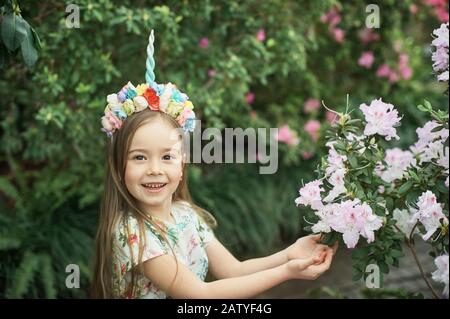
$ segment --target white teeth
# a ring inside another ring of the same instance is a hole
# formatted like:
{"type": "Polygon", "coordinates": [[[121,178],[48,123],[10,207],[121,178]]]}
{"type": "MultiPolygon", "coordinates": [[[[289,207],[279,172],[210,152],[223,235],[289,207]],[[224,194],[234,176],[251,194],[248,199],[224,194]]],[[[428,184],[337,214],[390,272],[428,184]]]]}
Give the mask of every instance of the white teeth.
{"type": "Polygon", "coordinates": [[[142,184],[146,187],[151,188],[160,188],[164,186],[166,184],[162,183],[153,183],[149,184],[142,184]]]}

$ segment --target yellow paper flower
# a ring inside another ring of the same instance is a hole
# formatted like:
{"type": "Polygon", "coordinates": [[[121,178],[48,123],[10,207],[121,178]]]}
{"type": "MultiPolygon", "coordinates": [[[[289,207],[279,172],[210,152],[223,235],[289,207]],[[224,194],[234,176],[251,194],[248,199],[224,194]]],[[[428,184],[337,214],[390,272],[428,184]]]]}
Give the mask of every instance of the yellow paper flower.
{"type": "Polygon", "coordinates": [[[142,95],[147,89],[149,87],[148,84],[139,84],[136,88],[137,95],[142,95]]]}
{"type": "Polygon", "coordinates": [[[127,115],[128,116],[129,116],[134,113],[135,109],[134,103],[131,100],[127,99],[122,105],[122,109],[124,110],[127,115]]]}
{"type": "Polygon", "coordinates": [[[192,110],[194,109],[194,106],[192,102],[188,100],[184,102],[184,107],[186,107],[192,110]]]}
{"type": "Polygon", "coordinates": [[[179,102],[171,101],[168,106],[167,109],[167,113],[173,117],[176,118],[182,111],[184,107],[184,104],[179,102]]]}

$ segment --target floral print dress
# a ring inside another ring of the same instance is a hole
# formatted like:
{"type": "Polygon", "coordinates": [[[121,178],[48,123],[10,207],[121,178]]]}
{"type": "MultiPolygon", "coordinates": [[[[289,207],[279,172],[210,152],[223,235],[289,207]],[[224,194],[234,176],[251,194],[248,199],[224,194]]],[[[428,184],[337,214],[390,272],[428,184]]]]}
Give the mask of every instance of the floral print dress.
{"type": "MultiPolygon", "coordinates": [[[[145,240],[145,244],[142,257],[142,262],[165,254],[173,255],[172,250],[149,222],[145,222],[145,239],[139,238],[139,230],[137,221],[132,215],[127,216],[128,232],[125,219],[121,221],[115,231],[113,247],[113,285],[114,295],[121,298],[163,299],[169,297],[143,275],[136,272],[137,286],[134,290],[134,294],[127,292],[127,288],[131,282],[131,269],[137,264],[139,249],[139,240],[145,240]]],[[[172,204],[172,213],[175,223],[168,222],[153,218],[157,224],[166,230],[166,236],[178,260],[187,267],[201,280],[205,279],[208,269],[208,261],[205,249],[207,245],[214,237],[213,231],[198,215],[192,207],[187,202],[177,202],[172,204]]]]}

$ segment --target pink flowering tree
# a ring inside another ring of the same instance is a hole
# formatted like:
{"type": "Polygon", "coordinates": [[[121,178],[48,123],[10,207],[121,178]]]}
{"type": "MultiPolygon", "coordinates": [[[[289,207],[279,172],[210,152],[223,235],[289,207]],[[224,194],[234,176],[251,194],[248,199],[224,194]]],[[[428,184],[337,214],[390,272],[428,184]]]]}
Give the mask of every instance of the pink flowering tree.
{"type": "MultiPolygon", "coordinates": [[[[305,184],[299,191],[299,196],[295,201],[298,206],[309,207],[302,218],[308,223],[307,230],[323,234],[323,242],[330,245],[337,241],[353,251],[354,280],[368,277],[367,265],[376,264],[382,273],[387,274],[392,266],[398,267],[400,258],[404,256],[402,249],[404,243],[412,254],[421,274],[434,297],[448,296],[449,275],[449,142],[448,109],[438,110],[427,101],[417,107],[430,120],[416,130],[416,141],[406,149],[390,146],[395,141],[401,140],[397,130],[401,124],[402,116],[394,105],[379,98],[350,110],[348,103],[345,112],[333,112],[337,119],[325,136],[329,154],[323,157],[317,170],[318,178],[305,184]],[[416,253],[415,243],[420,240],[430,244],[430,255],[437,267],[429,280],[416,253]],[[435,288],[440,285],[444,286],[441,294],[435,288]]],[[[447,65],[437,68],[438,80],[444,81],[442,75],[448,68],[448,52],[447,48],[447,65]]],[[[438,32],[439,36],[445,36],[445,32],[438,32]]],[[[433,46],[440,42],[435,40],[433,46]]]]}

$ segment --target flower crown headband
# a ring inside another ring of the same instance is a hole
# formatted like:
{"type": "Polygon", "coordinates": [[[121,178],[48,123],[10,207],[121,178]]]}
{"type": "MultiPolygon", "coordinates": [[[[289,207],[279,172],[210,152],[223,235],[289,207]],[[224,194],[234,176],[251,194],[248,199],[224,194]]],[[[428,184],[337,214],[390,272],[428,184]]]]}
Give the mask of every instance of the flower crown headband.
{"type": "Polygon", "coordinates": [[[154,71],[155,63],[153,56],[154,52],[153,41],[154,43],[154,30],[151,31],[147,48],[146,71],[145,75],[146,83],[140,84],[135,87],[130,81],[117,93],[111,94],[107,96],[107,105],[104,111],[104,115],[101,119],[102,126],[102,130],[111,138],[116,130],[120,129],[124,121],[133,114],[142,111],[148,107],[150,110],[164,112],[176,120],[185,132],[193,132],[195,128],[195,114],[193,110],[194,106],[187,95],[179,91],[173,83],[161,84],[156,84],[154,71]]]}

